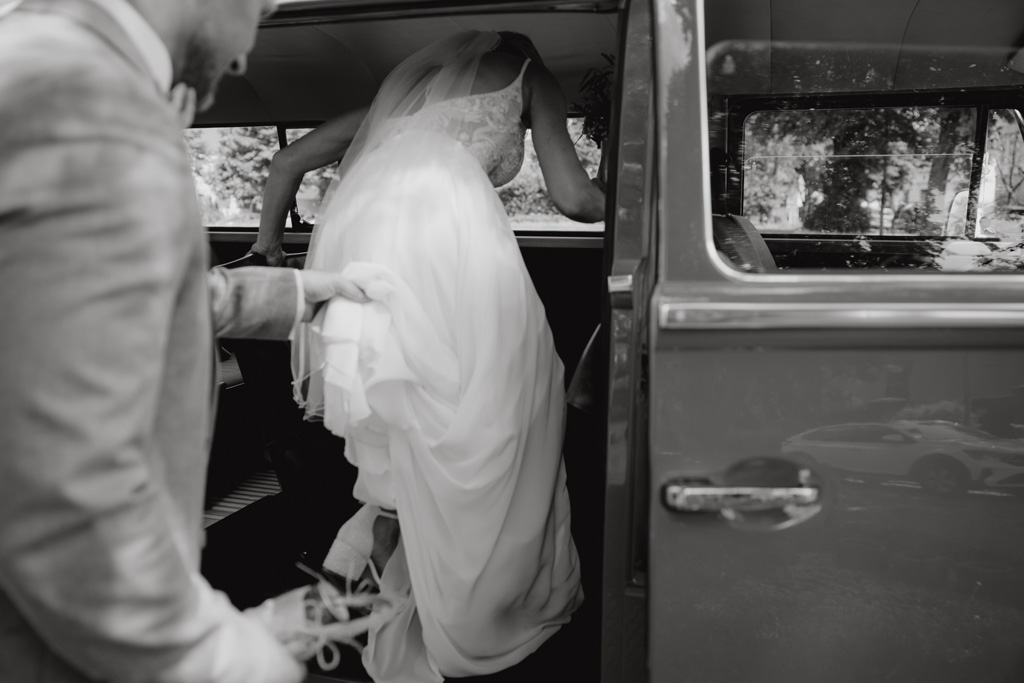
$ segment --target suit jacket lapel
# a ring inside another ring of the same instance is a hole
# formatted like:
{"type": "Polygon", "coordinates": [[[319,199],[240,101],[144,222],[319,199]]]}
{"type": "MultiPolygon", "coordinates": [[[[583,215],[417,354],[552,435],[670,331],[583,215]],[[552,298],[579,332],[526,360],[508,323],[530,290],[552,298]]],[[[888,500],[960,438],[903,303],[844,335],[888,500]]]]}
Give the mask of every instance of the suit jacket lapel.
{"type": "MultiPolygon", "coordinates": [[[[122,27],[105,10],[91,2],[80,0],[22,0],[20,5],[15,7],[15,11],[22,11],[63,14],[84,25],[95,33],[119,53],[137,70],[148,78],[150,78],[142,56],[122,27]]],[[[172,2],[177,0],[166,0],[172,2]]]]}

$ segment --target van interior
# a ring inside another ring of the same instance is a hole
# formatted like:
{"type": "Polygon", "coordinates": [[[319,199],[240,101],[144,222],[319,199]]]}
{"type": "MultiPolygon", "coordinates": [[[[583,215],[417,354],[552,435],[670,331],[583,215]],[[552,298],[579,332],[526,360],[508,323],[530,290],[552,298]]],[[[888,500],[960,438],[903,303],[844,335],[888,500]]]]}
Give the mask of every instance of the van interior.
{"type": "MultiPolygon", "coordinates": [[[[812,0],[714,0],[703,7],[708,121],[707,164],[712,213],[706,226],[728,274],[840,273],[863,269],[914,272],[1017,270],[1019,261],[1010,248],[1024,240],[1024,122],[1020,115],[1022,76],[1013,60],[1024,39],[1024,3],[997,0],[899,0],[823,3],[812,0]],[[1008,254],[994,263],[976,255],[1008,254]]],[[[193,134],[211,137],[217,129],[243,129],[252,145],[210,151],[195,163],[213,163],[225,152],[263,161],[242,169],[263,174],[273,150],[333,115],[369,104],[385,75],[405,57],[445,35],[464,29],[511,30],[530,35],[573,108],[587,72],[603,69],[626,46],[625,14],[617,0],[511,2],[293,0],[263,24],[245,77],[224,80],[215,107],[197,117],[193,134]]],[[[304,422],[292,399],[287,344],[224,340],[220,410],[209,473],[205,575],[243,608],[310,580],[294,566],[298,558],[317,566],[340,524],[358,507],[349,494],[355,475],[342,456],[343,442],[316,424],[304,422]]],[[[486,680],[600,680],[605,445],[606,427],[600,398],[587,408],[568,407],[565,448],[575,533],[587,601],[571,625],[521,665],[486,680]]],[[[522,254],[547,311],[568,383],[607,311],[606,282],[615,234],[614,223],[569,229],[543,224],[516,226],[522,254]]],[[[227,220],[207,225],[214,263],[240,265],[255,237],[254,225],[227,220]]],[[[304,253],[317,201],[299,194],[285,241],[286,252],[304,253]]],[[[366,681],[354,652],[327,679],[366,681]]],[[[613,170],[611,183],[647,182],[644,170],[624,167],[613,170]]],[[[614,88],[613,123],[634,104],[620,85],[614,88]]],[[[652,209],[651,236],[673,227],[658,224],[652,209]]],[[[245,201],[226,213],[245,214],[245,201]]],[[[607,350],[596,337],[595,354],[607,350]]]]}
{"type": "MultiPolygon", "coordinates": [[[[615,55],[619,43],[617,2],[574,3],[574,12],[547,7],[533,11],[493,11],[501,2],[441,13],[429,6],[405,11],[354,9],[343,3],[288,3],[261,28],[245,77],[224,79],[214,107],[199,115],[190,134],[196,136],[194,164],[217,163],[217,154],[238,154],[237,169],[260,174],[273,151],[329,117],[370,103],[382,79],[406,56],[439,39],[463,29],[510,30],[529,35],[571,102],[588,70],[607,67],[603,54],[615,55]],[[246,154],[260,156],[263,165],[245,165],[241,159],[246,154]],[[235,130],[228,148],[218,131],[235,130]]],[[[292,398],[288,343],[281,342],[222,340],[221,400],[208,475],[204,575],[239,607],[245,608],[313,579],[295,567],[297,560],[316,568],[322,561],[338,528],[359,506],[350,496],[356,473],[343,457],[344,442],[317,423],[304,422],[292,398]]],[[[585,604],[567,627],[522,664],[485,680],[598,680],[599,672],[603,486],[602,419],[592,405],[588,410],[568,407],[565,454],[573,511],[573,532],[582,564],[585,604]]],[[[606,236],[601,225],[575,225],[569,230],[541,222],[515,225],[523,257],[544,304],[568,381],[600,322],[606,236]]],[[[245,255],[255,238],[254,221],[245,222],[245,203],[222,211],[208,227],[213,262],[228,267],[247,264],[245,255]]],[[[300,192],[285,238],[286,253],[303,254],[316,213],[300,192]]],[[[346,648],[340,666],[328,672],[311,669],[329,680],[367,681],[356,652],[346,648]]]]}

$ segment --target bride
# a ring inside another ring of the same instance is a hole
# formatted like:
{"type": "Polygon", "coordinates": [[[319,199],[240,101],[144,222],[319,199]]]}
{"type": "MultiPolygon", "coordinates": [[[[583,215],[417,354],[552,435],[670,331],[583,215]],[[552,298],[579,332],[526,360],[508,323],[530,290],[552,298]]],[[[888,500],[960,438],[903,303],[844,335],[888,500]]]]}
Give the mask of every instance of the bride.
{"type": "Polygon", "coordinates": [[[296,398],[307,414],[347,440],[345,456],[359,471],[353,495],[367,506],[340,530],[324,567],[353,578],[373,573],[395,611],[371,627],[362,661],[375,682],[430,681],[495,672],[521,661],[565,624],[583,599],[561,452],[563,425],[563,371],[542,306],[526,269],[507,216],[494,188],[511,180],[522,166],[525,129],[529,126],[552,202],[568,217],[593,223],[604,218],[605,193],[584,171],[567,132],[565,98],[528,38],[519,34],[468,31],[428,46],[403,62],[384,81],[370,109],[334,118],[275,155],[265,192],[263,216],[254,252],[279,265],[285,214],[304,173],[343,158],[338,177],[323,204],[305,267],[343,271],[367,293],[368,304],[337,298],[300,330],[292,346],[296,398]]]}

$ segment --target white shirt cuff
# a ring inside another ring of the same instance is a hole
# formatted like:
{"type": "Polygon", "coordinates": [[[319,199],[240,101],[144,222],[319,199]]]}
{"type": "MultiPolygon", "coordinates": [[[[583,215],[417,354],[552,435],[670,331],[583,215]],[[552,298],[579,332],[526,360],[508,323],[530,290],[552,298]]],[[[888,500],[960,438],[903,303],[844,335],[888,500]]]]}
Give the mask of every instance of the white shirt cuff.
{"type": "Polygon", "coordinates": [[[296,285],[297,297],[296,314],[288,338],[292,342],[297,329],[304,316],[306,303],[305,302],[304,289],[300,271],[297,269],[293,269],[296,285]]]}

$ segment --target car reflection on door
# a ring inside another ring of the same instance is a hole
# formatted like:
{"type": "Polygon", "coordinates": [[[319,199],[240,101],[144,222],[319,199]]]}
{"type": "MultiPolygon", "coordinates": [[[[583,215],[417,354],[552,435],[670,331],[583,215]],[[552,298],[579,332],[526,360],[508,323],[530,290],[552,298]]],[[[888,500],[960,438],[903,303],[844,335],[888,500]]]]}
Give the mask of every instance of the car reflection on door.
{"type": "Polygon", "coordinates": [[[886,484],[916,486],[930,493],[952,494],[980,488],[1024,487],[1024,439],[1001,438],[954,422],[934,420],[930,421],[897,420],[889,423],[849,423],[825,426],[805,431],[788,438],[782,444],[781,452],[795,459],[861,475],[886,484]]]}

